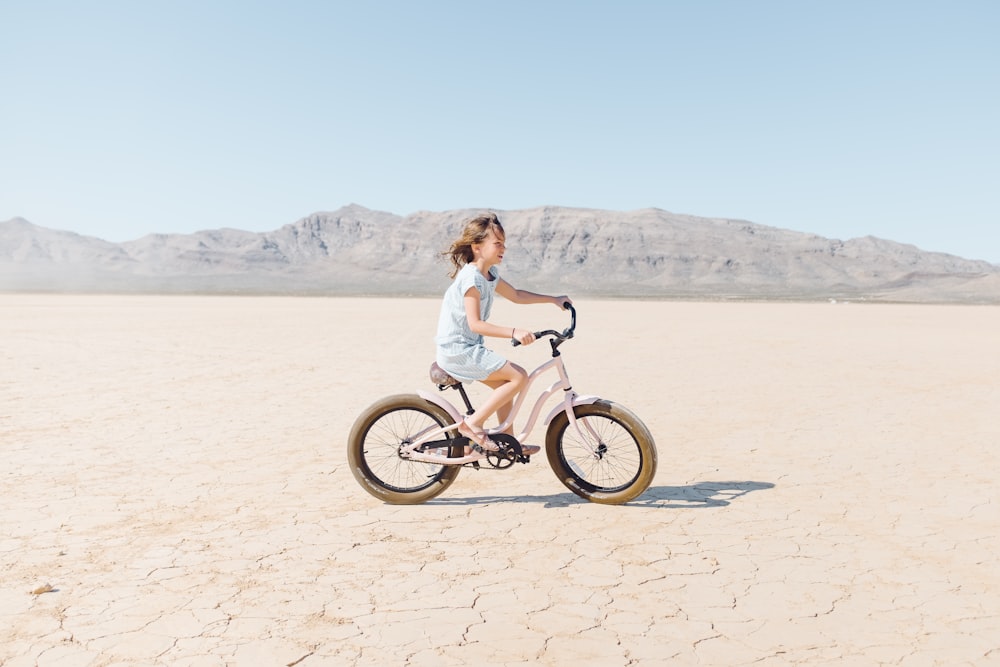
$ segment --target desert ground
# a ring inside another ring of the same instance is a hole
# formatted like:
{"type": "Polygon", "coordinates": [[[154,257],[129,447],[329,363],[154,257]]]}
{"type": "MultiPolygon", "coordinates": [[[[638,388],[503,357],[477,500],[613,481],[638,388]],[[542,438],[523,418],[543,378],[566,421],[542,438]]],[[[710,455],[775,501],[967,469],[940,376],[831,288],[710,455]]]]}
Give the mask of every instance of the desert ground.
{"type": "MultiPolygon", "coordinates": [[[[658,443],[659,470],[647,493],[625,506],[588,504],[561,485],[542,455],[508,470],[465,470],[440,498],[419,506],[387,506],[356,484],[346,462],[346,439],[356,415],[381,396],[427,389],[438,301],[419,299],[97,296],[0,294],[0,662],[7,667],[145,665],[595,665],[1000,665],[1000,419],[1000,307],[831,303],[707,303],[578,299],[578,336],[561,348],[576,390],[625,404],[644,420],[658,443]]],[[[554,307],[500,304],[491,320],[534,329],[565,327],[568,317],[554,307]]],[[[548,358],[544,343],[514,350],[498,339],[495,348],[529,369],[548,358]]],[[[539,426],[528,442],[545,441],[539,426]]]]}

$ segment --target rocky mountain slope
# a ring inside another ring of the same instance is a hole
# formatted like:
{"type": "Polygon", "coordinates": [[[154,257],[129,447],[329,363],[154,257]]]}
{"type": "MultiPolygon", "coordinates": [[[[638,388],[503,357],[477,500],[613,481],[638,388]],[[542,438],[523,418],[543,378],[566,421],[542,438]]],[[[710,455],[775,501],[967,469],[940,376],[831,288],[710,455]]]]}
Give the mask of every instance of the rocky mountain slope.
{"type": "MultiPolygon", "coordinates": [[[[656,208],[627,212],[551,207],[498,212],[508,232],[508,250],[502,271],[517,286],[539,291],[594,295],[663,298],[859,299],[949,302],[1000,303],[1000,266],[917,249],[912,246],[870,237],[842,241],[735,220],[676,215],[656,208]]],[[[0,223],[0,291],[43,290],[67,291],[438,295],[448,285],[447,266],[440,256],[465,220],[481,211],[418,212],[404,217],[352,205],[333,212],[317,213],[266,234],[222,228],[190,234],[156,234],[118,244],[73,233],[42,228],[20,219],[0,223]]]]}

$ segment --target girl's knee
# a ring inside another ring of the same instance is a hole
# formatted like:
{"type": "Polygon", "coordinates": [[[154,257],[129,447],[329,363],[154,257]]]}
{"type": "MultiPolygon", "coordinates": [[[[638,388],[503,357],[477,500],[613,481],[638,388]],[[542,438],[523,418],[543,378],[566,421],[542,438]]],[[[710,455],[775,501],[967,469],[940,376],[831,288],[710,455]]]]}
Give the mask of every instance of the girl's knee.
{"type": "Polygon", "coordinates": [[[527,373],[524,368],[511,363],[512,369],[512,381],[519,385],[519,386],[525,384],[527,380],[527,373]]]}
{"type": "Polygon", "coordinates": [[[513,383],[519,386],[523,384],[527,381],[527,373],[523,368],[515,364],[509,362],[484,382],[494,388],[498,388],[501,384],[513,383]]]}
{"type": "Polygon", "coordinates": [[[520,390],[526,385],[526,378],[522,376],[518,376],[511,380],[511,384],[516,387],[520,390]]]}

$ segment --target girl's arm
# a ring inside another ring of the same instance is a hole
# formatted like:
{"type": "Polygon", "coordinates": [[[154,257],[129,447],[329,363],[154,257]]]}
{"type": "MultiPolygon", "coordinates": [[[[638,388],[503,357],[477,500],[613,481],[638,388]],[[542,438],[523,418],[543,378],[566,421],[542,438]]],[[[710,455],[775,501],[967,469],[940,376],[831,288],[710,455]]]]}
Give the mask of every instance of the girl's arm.
{"type": "Polygon", "coordinates": [[[513,327],[493,324],[481,319],[480,314],[480,295],[478,289],[471,286],[464,296],[464,303],[466,315],[470,330],[483,336],[505,338],[516,338],[525,344],[529,343],[534,340],[532,333],[526,330],[518,330],[513,327]],[[521,340],[527,338],[531,340],[521,340]]]}
{"type": "Polygon", "coordinates": [[[518,304],[551,303],[562,309],[565,302],[573,303],[569,297],[564,295],[558,296],[552,296],[539,294],[525,290],[517,289],[501,278],[496,288],[497,293],[512,302],[518,304]]]}
{"type": "MultiPolygon", "coordinates": [[[[479,311],[480,303],[480,295],[478,289],[471,286],[464,296],[464,303],[467,319],[470,329],[475,333],[485,336],[494,337],[513,338],[525,345],[532,343],[535,339],[533,331],[492,324],[481,319],[479,311]]],[[[567,296],[554,296],[542,295],[527,291],[514,289],[509,283],[501,279],[496,289],[502,296],[517,304],[551,303],[561,308],[565,302],[573,303],[567,296]]]]}

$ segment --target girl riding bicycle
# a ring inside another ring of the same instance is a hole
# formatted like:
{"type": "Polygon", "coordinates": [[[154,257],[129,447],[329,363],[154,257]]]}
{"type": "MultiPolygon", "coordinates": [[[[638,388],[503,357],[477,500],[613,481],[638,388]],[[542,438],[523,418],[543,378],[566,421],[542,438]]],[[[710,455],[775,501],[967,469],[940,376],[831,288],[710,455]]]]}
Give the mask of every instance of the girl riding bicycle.
{"type": "MultiPolygon", "coordinates": [[[[449,258],[453,266],[450,276],[454,281],[444,294],[435,341],[437,345],[436,362],[450,376],[462,381],[481,381],[494,391],[473,415],[468,415],[458,427],[460,433],[469,439],[473,450],[481,454],[499,449],[484,431],[485,420],[495,412],[501,424],[508,418],[515,398],[528,380],[524,369],[484,346],[484,337],[510,338],[522,344],[529,344],[536,339],[530,330],[487,323],[496,293],[517,304],[551,303],[561,308],[573,302],[566,296],[549,296],[515,288],[500,277],[497,267],[502,261],[505,250],[505,232],[496,214],[490,213],[468,220],[460,236],[443,255],[449,258]]],[[[522,445],[523,454],[528,455],[539,452],[538,446],[522,445]]]]}
{"type": "Polygon", "coordinates": [[[363,490],[391,504],[419,504],[437,497],[452,485],[462,468],[509,470],[517,462],[527,464],[541,448],[524,444],[538,422],[545,426],[545,458],[560,483],[580,498],[602,504],[625,504],[647,490],[657,469],[657,451],[653,437],[641,419],[623,405],[597,395],[574,392],[559,346],[574,338],[577,322],[576,310],[566,296],[553,297],[516,289],[501,279],[497,267],[504,255],[504,231],[494,214],[469,220],[462,234],[445,254],[454,263],[453,281],[442,302],[437,340],[438,350],[429,378],[441,393],[449,388],[459,390],[466,413],[442,396],[425,390],[388,395],[374,402],[357,417],[348,437],[348,466],[363,490]],[[517,303],[553,303],[568,310],[572,320],[565,330],[544,329],[536,332],[487,323],[495,293],[517,303]],[[528,373],[482,345],[485,336],[504,338],[510,335],[515,345],[545,338],[551,344],[551,357],[528,373]],[[476,413],[462,381],[482,381],[494,390],[476,413]],[[530,409],[524,404],[536,380],[553,372],[558,379],[540,392],[530,409]],[[485,419],[493,413],[501,415],[498,427],[484,428],[485,419]],[[523,407],[529,412],[516,436],[514,423],[523,407]],[[553,396],[560,397],[546,417],[541,410],[553,396]]]}

